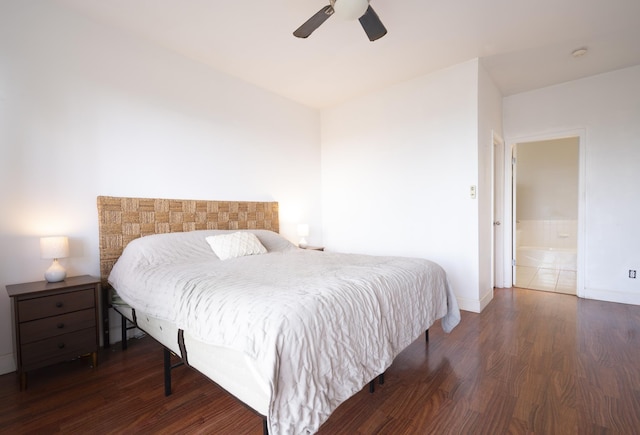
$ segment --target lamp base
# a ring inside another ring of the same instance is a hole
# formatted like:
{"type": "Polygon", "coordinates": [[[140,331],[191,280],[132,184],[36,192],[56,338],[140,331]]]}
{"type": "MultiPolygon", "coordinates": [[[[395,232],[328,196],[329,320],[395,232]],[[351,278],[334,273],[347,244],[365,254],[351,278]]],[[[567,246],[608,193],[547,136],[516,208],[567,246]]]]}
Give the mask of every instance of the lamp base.
{"type": "Polygon", "coordinates": [[[47,270],[44,275],[46,280],[51,283],[56,282],[64,281],[66,277],[66,270],[60,264],[57,259],[54,259],[52,265],[47,270]]]}

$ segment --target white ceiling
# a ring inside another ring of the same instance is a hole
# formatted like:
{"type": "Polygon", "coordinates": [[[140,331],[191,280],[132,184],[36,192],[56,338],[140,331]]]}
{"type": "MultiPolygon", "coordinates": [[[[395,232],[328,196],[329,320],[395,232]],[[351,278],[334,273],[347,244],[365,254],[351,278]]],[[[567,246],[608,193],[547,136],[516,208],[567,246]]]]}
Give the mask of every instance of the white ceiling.
{"type": "Polygon", "coordinates": [[[327,4],[328,0],[53,0],[93,19],[142,36],[171,50],[291,99],[316,108],[328,107],[353,97],[478,57],[483,59],[483,63],[505,96],[582,77],[640,64],[640,0],[371,0],[371,4],[388,30],[388,35],[371,43],[357,21],[343,21],[334,15],[307,39],[296,39],[291,33],[308,18],[327,4]],[[588,47],[588,54],[574,59],[570,52],[579,47],[588,47]]]}

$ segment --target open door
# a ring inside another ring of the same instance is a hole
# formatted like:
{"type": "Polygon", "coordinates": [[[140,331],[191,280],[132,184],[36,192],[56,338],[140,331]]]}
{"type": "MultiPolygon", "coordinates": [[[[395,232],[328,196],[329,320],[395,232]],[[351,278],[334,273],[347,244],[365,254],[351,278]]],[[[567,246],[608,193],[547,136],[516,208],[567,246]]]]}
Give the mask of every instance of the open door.
{"type": "Polygon", "coordinates": [[[504,141],[497,135],[493,132],[493,265],[493,287],[505,288],[505,273],[504,264],[505,260],[504,243],[505,237],[504,212],[505,172],[504,168],[505,156],[505,150],[504,141]]]}
{"type": "Polygon", "coordinates": [[[512,208],[511,212],[512,218],[511,222],[513,227],[511,229],[512,233],[511,256],[512,257],[511,266],[512,286],[517,286],[516,270],[517,258],[516,254],[517,252],[517,226],[518,222],[516,217],[517,203],[517,190],[516,186],[517,174],[517,146],[514,144],[511,148],[511,182],[512,188],[511,192],[512,196],[512,208]]]}

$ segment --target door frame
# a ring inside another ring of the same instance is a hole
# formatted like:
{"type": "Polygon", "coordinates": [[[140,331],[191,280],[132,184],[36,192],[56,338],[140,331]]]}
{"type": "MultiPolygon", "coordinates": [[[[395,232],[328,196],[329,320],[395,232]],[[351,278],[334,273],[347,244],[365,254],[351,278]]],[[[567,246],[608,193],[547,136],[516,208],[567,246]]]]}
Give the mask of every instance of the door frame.
{"type": "Polygon", "coordinates": [[[504,210],[512,211],[505,214],[503,227],[511,230],[505,232],[505,251],[511,255],[505,255],[504,270],[510,272],[505,275],[505,284],[509,287],[513,286],[514,280],[513,274],[515,255],[515,204],[513,200],[515,180],[513,176],[514,171],[513,164],[517,164],[514,160],[514,149],[517,143],[544,141],[573,137],[577,137],[579,142],[578,195],[578,219],[577,242],[577,272],[576,281],[577,285],[576,292],[578,297],[584,297],[585,292],[584,275],[586,232],[586,218],[585,214],[586,206],[586,131],[584,128],[565,130],[539,134],[507,138],[506,142],[505,163],[505,193],[504,197],[505,203],[504,210]]]}

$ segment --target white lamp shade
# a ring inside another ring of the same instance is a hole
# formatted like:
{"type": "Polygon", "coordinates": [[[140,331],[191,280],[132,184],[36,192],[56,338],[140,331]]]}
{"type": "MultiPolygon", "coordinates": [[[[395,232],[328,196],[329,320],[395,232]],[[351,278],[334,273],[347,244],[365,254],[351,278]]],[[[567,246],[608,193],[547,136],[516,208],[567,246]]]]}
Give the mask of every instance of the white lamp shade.
{"type": "Polygon", "coordinates": [[[367,9],[369,4],[369,0],[336,0],[334,7],[335,14],[339,17],[346,20],[354,20],[359,18],[364,15],[367,9]]]}
{"type": "Polygon", "coordinates": [[[297,229],[298,236],[305,237],[309,235],[309,225],[307,224],[298,224],[297,229]]]}
{"type": "Polygon", "coordinates": [[[68,238],[65,236],[57,236],[55,237],[44,237],[40,239],[41,258],[46,259],[52,259],[65,258],[69,256],[69,251],[68,238]]]}

